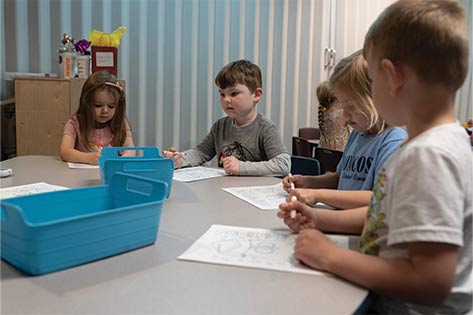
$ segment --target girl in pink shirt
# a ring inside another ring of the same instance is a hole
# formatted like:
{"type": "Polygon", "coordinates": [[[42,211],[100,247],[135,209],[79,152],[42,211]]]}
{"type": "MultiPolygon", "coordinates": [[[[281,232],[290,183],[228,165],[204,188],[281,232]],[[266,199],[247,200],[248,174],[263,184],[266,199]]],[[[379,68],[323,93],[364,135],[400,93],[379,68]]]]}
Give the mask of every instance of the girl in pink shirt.
{"type": "MultiPolygon", "coordinates": [[[[125,116],[126,106],[125,95],[123,89],[117,80],[112,75],[105,71],[100,71],[92,74],[85,82],[81,92],[79,107],[77,111],[65,124],[63,137],[60,146],[60,157],[65,161],[92,164],[98,164],[98,158],[101,154],[101,149],[108,146],[119,147],[133,147],[131,128],[125,116]]],[[[124,155],[136,155],[132,149],[131,151],[125,151],[124,155]]]]}

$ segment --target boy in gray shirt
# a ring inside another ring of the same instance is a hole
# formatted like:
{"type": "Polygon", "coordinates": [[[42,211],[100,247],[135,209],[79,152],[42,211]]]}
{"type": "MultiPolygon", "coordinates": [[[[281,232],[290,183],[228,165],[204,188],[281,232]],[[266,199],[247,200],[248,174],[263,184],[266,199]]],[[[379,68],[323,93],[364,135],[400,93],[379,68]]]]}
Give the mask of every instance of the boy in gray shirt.
{"type": "Polygon", "coordinates": [[[223,167],[226,173],[232,175],[251,175],[255,176],[274,175],[287,175],[290,170],[290,156],[282,141],[277,126],[267,118],[257,112],[256,105],[263,93],[261,72],[258,66],[247,60],[239,60],[230,63],[221,69],[216,77],[215,82],[219,89],[221,106],[227,116],[214,123],[210,131],[200,144],[194,148],[183,152],[176,152],[176,148],[171,148],[163,153],[165,157],[173,158],[175,167],[182,167],[199,165],[211,160],[214,156],[218,157],[218,167],[223,167]]]}

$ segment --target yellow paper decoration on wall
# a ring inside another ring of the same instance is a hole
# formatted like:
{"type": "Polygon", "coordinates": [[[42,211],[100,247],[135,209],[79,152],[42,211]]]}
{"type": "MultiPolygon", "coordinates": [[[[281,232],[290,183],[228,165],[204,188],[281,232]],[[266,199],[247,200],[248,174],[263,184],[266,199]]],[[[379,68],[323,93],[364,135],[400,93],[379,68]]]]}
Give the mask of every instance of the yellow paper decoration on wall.
{"type": "Polygon", "coordinates": [[[106,33],[96,30],[95,29],[90,32],[89,33],[89,40],[92,44],[90,45],[97,46],[113,47],[117,47],[120,45],[120,41],[126,30],[126,27],[120,26],[111,33],[106,33]]]}

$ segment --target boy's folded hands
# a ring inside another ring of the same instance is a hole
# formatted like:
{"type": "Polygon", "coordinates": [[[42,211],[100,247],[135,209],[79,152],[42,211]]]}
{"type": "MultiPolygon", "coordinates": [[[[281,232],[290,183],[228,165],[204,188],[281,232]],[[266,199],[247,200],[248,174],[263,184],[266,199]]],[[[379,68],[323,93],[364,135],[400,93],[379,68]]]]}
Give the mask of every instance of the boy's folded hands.
{"type": "Polygon", "coordinates": [[[239,175],[240,173],[240,161],[236,158],[233,156],[225,156],[227,157],[222,157],[223,167],[226,173],[230,175],[239,175]]]}

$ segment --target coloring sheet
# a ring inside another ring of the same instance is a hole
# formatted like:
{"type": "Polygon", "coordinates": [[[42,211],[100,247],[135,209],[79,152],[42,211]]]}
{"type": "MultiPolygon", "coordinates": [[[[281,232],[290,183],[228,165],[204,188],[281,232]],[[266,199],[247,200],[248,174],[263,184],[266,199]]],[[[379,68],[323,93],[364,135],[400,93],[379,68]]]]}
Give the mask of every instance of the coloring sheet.
{"type": "MultiPolygon", "coordinates": [[[[236,266],[289,272],[319,275],[326,275],[325,273],[311,269],[303,265],[293,257],[293,249],[297,235],[288,230],[286,231],[240,227],[220,225],[212,225],[208,230],[181,255],[177,259],[201,262],[236,266]]],[[[339,246],[348,248],[348,236],[327,236],[339,246]]]]}
{"type": "Polygon", "coordinates": [[[288,194],[283,188],[282,184],[278,182],[278,184],[267,186],[236,187],[228,188],[222,188],[223,190],[228,192],[245,201],[261,209],[266,210],[271,210],[278,209],[280,204],[285,201],[288,194]]]}
{"type": "Polygon", "coordinates": [[[67,187],[60,186],[48,184],[44,182],[35,183],[26,185],[10,187],[0,189],[0,199],[3,199],[28,195],[46,192],[61,190],[68,189],[67,187]]]}
{"type": "Polygon", "coordinates": [[[226,176],[224,169],[219,169],[199,166],[197,167],[192,167],[179,169],[175,169],[173,179],[178,181],[185,182],[189,182],[202,180],[212,178],[226,176]]]}
{"type": "Polygon", "coordinates": [[[85,164],[81,163],[77,163],[67,162],[69,168],[74,169],[97,169],[100,167],[97,165],[85,164]]]}

